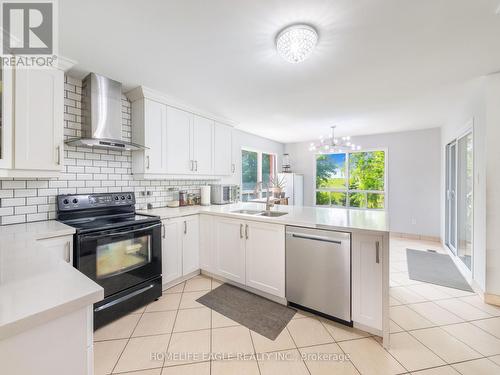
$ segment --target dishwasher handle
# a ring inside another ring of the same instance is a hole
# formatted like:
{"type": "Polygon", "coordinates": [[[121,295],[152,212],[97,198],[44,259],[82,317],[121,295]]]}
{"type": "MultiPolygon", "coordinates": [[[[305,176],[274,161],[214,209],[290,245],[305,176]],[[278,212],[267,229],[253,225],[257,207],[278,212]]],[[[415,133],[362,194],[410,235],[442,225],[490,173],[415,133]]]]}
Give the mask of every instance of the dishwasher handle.
{"type": "Polygon", "coordinates": [[[339,240],[335,240],[328,237],[312,235],[306,235],[297,233],[289,232],[287,234],[294,238],[304,239],[311,240],[319,241],[337,244],[340,245],[343,243],[339,240]]]}

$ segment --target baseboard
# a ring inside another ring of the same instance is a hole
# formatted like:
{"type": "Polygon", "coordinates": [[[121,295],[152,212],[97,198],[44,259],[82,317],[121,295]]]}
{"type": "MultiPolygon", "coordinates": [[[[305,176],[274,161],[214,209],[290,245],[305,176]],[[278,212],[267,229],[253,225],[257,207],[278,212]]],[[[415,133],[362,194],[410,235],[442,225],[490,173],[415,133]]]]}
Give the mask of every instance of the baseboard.
{"type": "Polygon", "coordinates": [[[198,270],[176,279],[162,284],[162,291],[164,291],[189,279],[200,274],[200,270],[198,270]]]}
{"type": "Polygon", "coordinates": [[[491,305],[500,306],[500,296],[498,295],[485,293],[484,292],[483,297],[484,302],[491,305]]]}
{"type": "Polygon", "coordinates": [[[201,270],[202,274],[210,277],[223,283],[227,283],[238,287],[249,292],[253,293],[283,305],[287,305],[287,300],[284,298],[276,296],[270,294],[256,289],[239,283],[233,281],[225,278],[221,276],[205,270],[201,270]]]}
{"type": "Polygon", "coordinates": [[[390,232],[390,236],[392,237],[399,238],[417,240],[428,241],[437,242],[441,242],[441,238],[436,236],[431,236],[416,234],[407,233],[395,232],[390,232]]]}

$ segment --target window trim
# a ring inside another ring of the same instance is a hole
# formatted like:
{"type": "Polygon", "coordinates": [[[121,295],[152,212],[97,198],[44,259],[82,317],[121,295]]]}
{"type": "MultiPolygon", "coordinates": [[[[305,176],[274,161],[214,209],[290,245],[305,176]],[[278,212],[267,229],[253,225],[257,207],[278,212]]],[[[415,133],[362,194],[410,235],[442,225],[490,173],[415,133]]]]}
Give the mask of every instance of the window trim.
{"type": "Polygon", "coordinates": [[[389,193],[388,178],[388,149],[385,147],[378,147],[376,148],[368,148],[364,149],[333,153],[321,153],[317,152],[313,153],[312,162],[314,172],[313,177],[312,193],[313,205],[315,207],[348,209],[352,210],[385,211],[389,211],[389,204],[388,197],[389,193]],[[333,188],[326,188],[316,189],[316,182],[317,172],[316,167],[316,158],[318,155],[331,154],[346,154],[346,177],[347,185],[349,182],[349,166],[348,168],[349,158],[348,154],[359,152],[373,152],[376,151],[382,151],[385,153],[384,174],[384,190],[361,190],[349,189],[348,184],[345,189],[333,188]],[[348,206],[349,200],[349,193],[357,193],[355,192],[368,193],[377,193],[384,194],[384,208],[382,209],[371,208],[351,207],[348,206]],[[322,205],[316,205],[316,193],[317,191],[346,193],[346,206],[322,205]]]}
{"type": "MultiPolygon", "coordinates": [[[[244,151],[253,152],[257,153],[257,182],[262,180],[262,154],[273,155],[275,159],[274,176],[278,175],[278,158],[277,153],[265,151],[263,150],[250,147],[242,146],[240,152],[240,166],[241,170],[240,183],[240,201],[242,201],[244,194],[252,193],[255,191],[254,189],[250,190],[243,190],[243,182],[242,153],[244,151]]],[[[263,190],[259,191],[257,199],[263,199],[262,192],[263,190]]]]}

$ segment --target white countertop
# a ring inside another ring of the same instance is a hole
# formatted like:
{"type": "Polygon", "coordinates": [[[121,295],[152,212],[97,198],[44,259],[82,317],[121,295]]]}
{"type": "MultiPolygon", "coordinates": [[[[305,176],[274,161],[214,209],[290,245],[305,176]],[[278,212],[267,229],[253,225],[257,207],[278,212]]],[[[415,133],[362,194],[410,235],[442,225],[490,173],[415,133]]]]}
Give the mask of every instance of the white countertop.
{"type": "Polygon", "coordinates": [[[10,238],[11,240],[36,239],[48,238],[75,234],[75,229],[69,226],[54,220],[44,221],[0,226],[0,237],[5,243],[7,238],[10,238]]]}
{"type": "Polygon", "coordinates": [[[93,304],[103,298],[103,290],[100,286],[63,260],[58,258],[39,244],[36,239],[74,234],[75,229],[55,221],[42,222],[5,226],[0,226],[0,339],[12,336],[64,315],[93,304]]]}
{"type": "Polygon", "coordinates": [[[193,206],[174,208],[159,208],[141,211],[142,213],[159,216],[164,219],[186,216],[200,213],[220,216],[231,217],[240,219],[299,226],[323,229],[340,230],[361,230],[383,232],[389,232],[389,221],[388,214],[384,211],[376,211],[333,208],[275,205],[271,211],[287,212],[287,214],[279,217],[268,217],[236,213],[231,211],[243,209],[256,210],[265,210],[265,204],[253,203],[238,203],[229,205],[193,206]]]}

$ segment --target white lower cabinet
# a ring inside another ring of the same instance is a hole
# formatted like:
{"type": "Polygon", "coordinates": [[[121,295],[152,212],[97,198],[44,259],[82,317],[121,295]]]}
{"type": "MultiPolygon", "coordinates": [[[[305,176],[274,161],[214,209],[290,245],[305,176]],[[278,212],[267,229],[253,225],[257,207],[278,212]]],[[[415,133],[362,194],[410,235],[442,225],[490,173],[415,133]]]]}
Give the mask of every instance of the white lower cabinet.
{"type": "Polygon", "coordinates": [[[180,220],[162,220],[162,282],[167,283],[181,277],[182,275],[182,247],[181,226],[182,224],[180,220]]]}
{"type": "Polygon", "coordinates": [[[214,218],[214,237],[215,259],[215,273],[230,280],[243,284],[245,284],[245,244],[244,231],[245,221],[222,218],[214,218]]]}
{"type": "Polygon", "coordinates": [[[54,237],[43,239],[38,239],[37,242],[42,245],[43,248],[52,253],[56,256],[62,259],[71,264],[73,263],[73,238],[72,234],[67,236],[54,237]]]}
{"type": "Polygon", "coordinates": [[[383,326],[383,256],[384,240],[383,236],[362,234],[354,233],[352,239],[352,318],[354,322],[382,331],[383,326]]]}
{"type": "Polygon", "coordinates": [[[215,262],[214,273],[228,279],[279,297],[284,297],[285,291],[285,238],[283,225],[262,223],[224,218],[213,218],[213,246],[215,254],[215,262]]]}
{"type": "Polygon", "coordinates": [[[172,219],[166,219],[162,221],[162,279],[163,285],[197,270],[200,268],[199,263],[199,219],[197,215],[193,215],[172,219]]]}
{"type": "Polygon", "coordinates": [[[203,270],[213,273],[215,272],[214,258],[215,258],[214,252],[213,239],[213,218],[209,215],[200,215],[199,219],[200,237],[199,247],[200,267],[203,270]]]}
{"type": "Polygon", "coordinates": [[[94,375],[93,360],[93,345],[92,341],[93,327],[92,321],[93,311],[92,305],[69,313],[29,329],[16,335],[7,337],[0,340],[0,361],[2,374],[23,375],[31,374],[44,375],[64,374],[79,375],[94,375]],[[30,353],[28,358],[26,353],[30,353]]]}
{"type": "Polygon", "coordinates": [[[200,269],[199,254],[199,217],[196,215],[184,217],[182,228],[183,233],[182,238],[183,261],[182,264],[183,275],[185,275],[200,269]]]}
{"type": "Polygon", "coordinates": [[[247,222],[246,227],[246,285],[273,295],[284,297],[285,293],[285,229],[283,225],[254,222],[247,222]]]}

